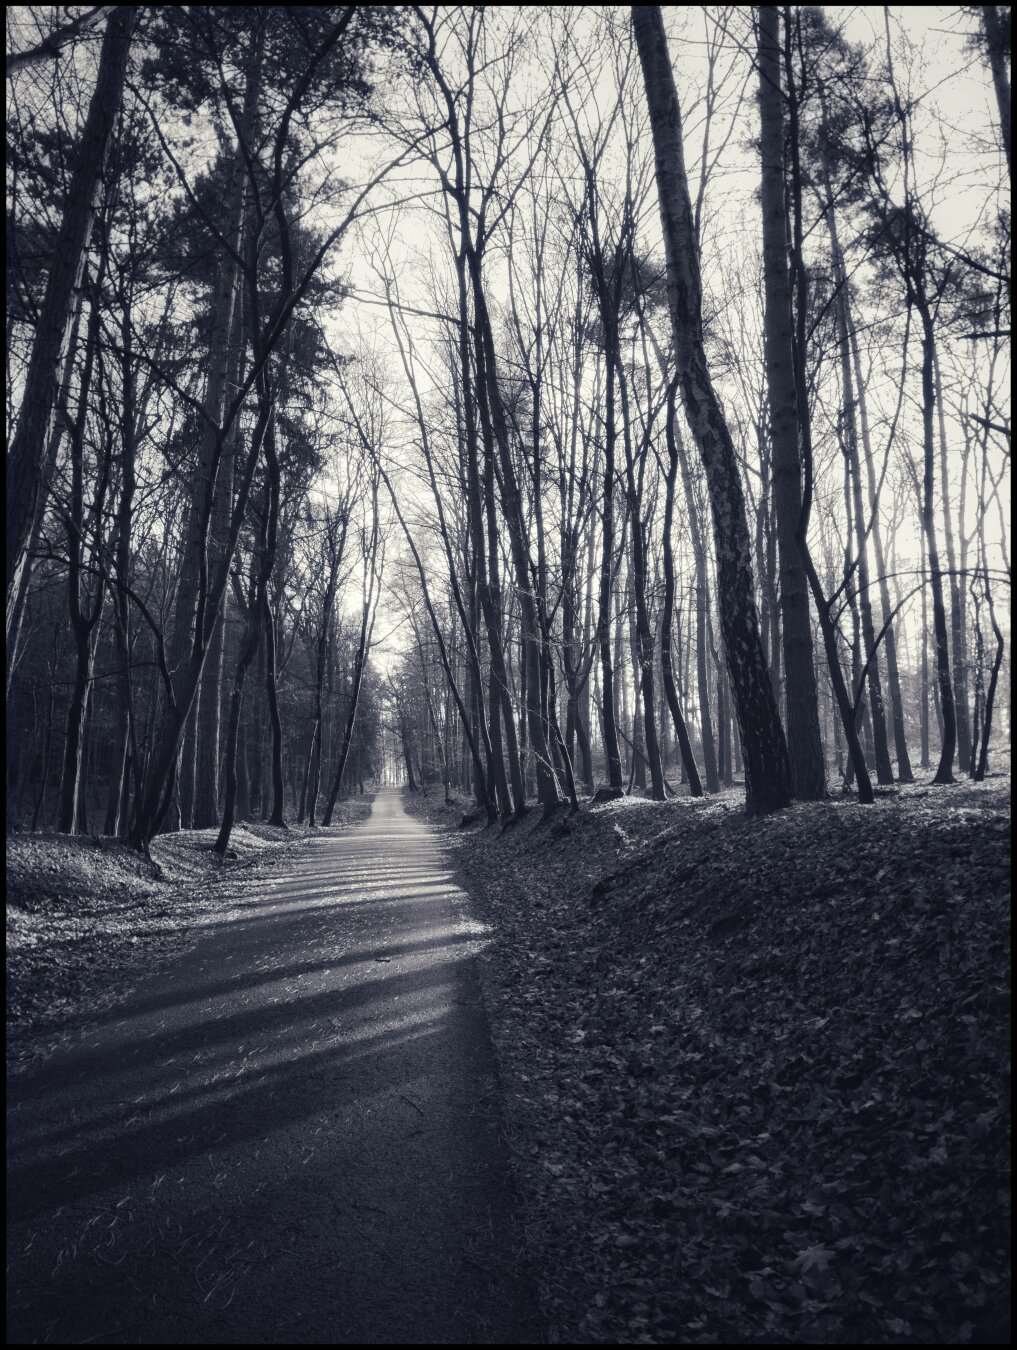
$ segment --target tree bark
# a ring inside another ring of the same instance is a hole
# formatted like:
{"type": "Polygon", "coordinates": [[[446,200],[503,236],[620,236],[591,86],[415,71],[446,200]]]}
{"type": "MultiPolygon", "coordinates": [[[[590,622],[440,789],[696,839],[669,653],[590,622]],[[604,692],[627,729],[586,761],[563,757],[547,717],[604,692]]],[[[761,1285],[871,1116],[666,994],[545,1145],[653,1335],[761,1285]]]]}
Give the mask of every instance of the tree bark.
{"type": "Polygon", "coordinates": [[[948,630],[942,577],[934,517],[934,487],[935,465],[934,423],[936,398],[935,365],[935,340],[932,316],[924,297],[920,292],[915,298],[922,323],[922,402],[924,465],[922,507],[922,527],[926,542],[932,598],[937,678],[943,727],[940,759],[934,780],[938,784],[948,784],[954,781],[952,770],[957,740],[956,717],[950,668],[948,630]]]}
{"type": "MultiPolygon", "coordinates": [[[[934,374],[939,444],[941,518],[947,562],[950,611],[951,662],[959,765],[963,773],[968,772],[974,756],[968,709],[967,669],[967,628],[964,583],[958,569],[954,535],[949,476],[949,460],[941,374],[938,353],[934,351],[934,374]]],[[[963,534],[964,499],[962,494],[959,517],[963,534]]]]}
{"type": "Polygon", "coordinates": [[[914,781],[907,741],[897,648],[897,636],[893,615],[879,513],[875,508],[877,490],[870,437],[865,384],[863,379],[856,330],[851,318],[850,291],[845,284],[843,302],[849,342],[851,346],[852,365],[870,502],[874,503],[874,516],[871,530],[878,574],[882,623],[885,630],[884,640],[898,778],[901,783],[908,784],[914,781]]]}
{"type": "MultiPolygon", "coordinates": [[[[218,611],[203,669],[197,700],[195,728],[195,753],[192,815],[194,829],[210,828],[219,824],[220,798],[220,726],[225,639],[225,597],[218,611]]],[[[238,429],[235,425],[231,432],[216,474],[209,534],[209,553],[215,560],[225,546],[234,487],[233,472],[238,429]]],[[[241,296],[234,298],[226,374],[228,383],[235,389],[239,385],[243,359],[243,328],[241,296]]]]}
{"type": "MultiPolygon", "coordinates": [[[[238,770],[239,739],[244,690],[248,671],[261,642],[262,626],[260,619],[260,595],[261,579],[257,564],[253,564],[245,617],[246,621],[231,694],[224,759],[223,808],[221,825],[213,851],[223,857],[228,847],[237,812],[240,781],[238,770]]],[[[243,768],[246,788],[246,750],[245,746],[243,768]]]]}
{"type": "Polygon", "coordinates": [[[58,395],[64,376],[76,308],[75,294],[80,287],[96,212],[98,195],[109,154],[112,131],[121,102],[132,36],[138,13],[138,6],[119,6],[111,13],[103,39],[97,81],[77,152],[76,163],[57,240],[29,360],[17,427],[8,454],[6,470],[6,571],[7,605],[6,636],[9,643],[16,615],[20,575],[26,565],[28,542],[43,505],[47,450],[50,443],[58,395]]]}
{"type": "Polygon", "coordinates": [[[668,391],[666,436],[669,458],[669,470],[667,475],[663,533],[664,601],[661,622],[661,650],[663,686],[691,795],[697,797],[703,796],[703,789],[681,705],[674,671],[672,641],[672,629],[675,595],[675,574],[672,533],[675,487],[678,465],[675,420],[676,413],[675,402],[676,389],[673,382],[668,391]]]}
{"type": "Polygon", "coordinates": [[[686,416],[705,467],[713,512],[721,622],[745,758],[746,810],[753,815],[786,807],[792,797],[790,760],[761,644],[753,587],[750,540],[738,464],[728,426],[710,378],[703,341],[701,279],[690,197],[684,163],[680,109],[659,5],[632,8],[632,17],[647,95],[656,156],[656,179],[667,261],[668,291],[680,385],[686,416]]]}
{"type": "Polygon", "coordinates": [[[862,488],[857,419],[858,400],[852,370],[847,310],[847,283],[836,227],[834,204],[828,187],[828,221],[833,257],[834,284],[839,288],[835,310],[838,340],[843,406],[843,443],[850,494],[850,513],[853,519],[858,573],[857,603],[867,668],[873,748],[878,784],[887,785],[893,783],[878,655],[876,648],[868,557],[868,539],[878,528],[878,503],[871,491],[868,507],[873,516],[871,530],[867,526],[862,488]]]}
{"type": "MultiPolygon", "coordinates": [[[[71,486],[69,508],[65,516],[68,554],[67,576],[69,619],[75,654],[74,676],[67,718],[57,826],[59,832],[73,834],[84,831],[82,813],[85,734],[90,701],[96,627],[101,616],[105,593],[105,579],[99,579],[93,596],[85,583],[86,511],[84,496],[84,436],[99,336],[99,299],[106,267],[102,262],[92,295],[84,364],[80,379],[77,416],[70,437],[71,486]]],[[[103,505],[109,474],[108,456],[112,449],[107,443],[104,459],[99,469],[95,500],[91,512],[95,536],[94,548],[98,553],[102,531],[103,505]]]]}
{"type": "Polygon", "coordinates": [[[1010,83],[1006,70],[1006,56],[1010,45],[1009,36],[1006,30],[1009,19],[1009,7],[1006,12],[1006,19],[1001,15],[1000,8],[994,5],[983,5],[978,7],[982,22],[996,99],[1008,173],[1012,174],[1011,157],[1011,96],[1010,83]]]}
{"type": "Polygon", "coordinates": [[[795,795],[803,800],[819,800],[826,796],[825,766],[820,732],[817,690],[806,573],[796,537],[802,503],[798,396],[796,392],[785,205],[784,138],[778,15],[776,6],[758,6],[759,30],[758,53],[761,126],[763,253],[765,297],[764,337],[772,445],[774,501],[777,529],[788,745],[795,795]]]}

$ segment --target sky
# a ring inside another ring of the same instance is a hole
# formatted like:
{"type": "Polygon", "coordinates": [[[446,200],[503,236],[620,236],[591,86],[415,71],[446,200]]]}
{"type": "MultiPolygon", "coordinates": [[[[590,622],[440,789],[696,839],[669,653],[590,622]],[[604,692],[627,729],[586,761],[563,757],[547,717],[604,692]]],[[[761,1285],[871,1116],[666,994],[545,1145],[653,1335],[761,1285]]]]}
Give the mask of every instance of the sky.
{"type": "MultiPolygon", "coordinates": [[[[935,225],[945,238],[962,243],[982,215],[993,188],[993,173],[1001,159],[995,151],[997,114],[986,64],[967,41],[977,21],[962,9],[944,7],[892,6],[888,16],[896,70],[902,90],[918,99],[915,111],[917,171],[927,184],[936,178],[935,192],[928,193],[935,225]]],[[[708,195],[709,226],[704,238],[704,268],[708,277],[732,245],[739,248],[758,231],[758,156],[751,139],[756,130],[755,83],[750,73],[738,120],[708,195]]],[[[701,122],[696,100],[705,82],[703,12],[696,7],[666,7],[677,83],[686,121],[686,149],[692,173],[696,170],[701,122]]],[[[429,301],[429,248],[442,268],[447,242],[433,239],[422,213],[410,214],[401,219],[392,254],[404,296],[427,308],[429,301]]],[[[882,6],[826,6],[827,13],[851,41],[885,52],[886,30],[882,6]]],[[[357,329],[384,346],[385,312],[362,304],[353,306],[339,319],[352,343],[357,329]]],[[[897,397],[892,371],[900,365],[898,353],[885,353],[888,376],[882,387],[882,409],[889,419],[897,397]]],[[[900,532],[898,543],[901,556],[919,557],[916,516],[900,532]]],[[[363,293],[377,292],[377,280],[354,260],[352,274],[363,293]]],[[[744,7],[729,21],[732,44],[748,37],[744,7]]],[[[917,407],[909,403],[903,414],[905,427],[910,418],[917,439],[917,407]]],[[[416,329],[422,348],[428,343],[429,324],[420,321],[416,329]]],[[[722,108],[713,144],[725,136],[725,113],[722,108]]],[[[885,360],[878,347],[869,354],[878,364],[885,360]]],[[[835,496],[841,490],[835,482],[822,485],[835,496]]],[[[498,296],[497,269],[492,267],[492,288],[498,296]]],[[[610,105],[609,89],[598,99],[604,108],[610,105]]],[[[738,57],[742,69],[749,72],[747,59],[738,57]]],[[[625,22],[625,10],[618,10],[619,22],[625,22]]]]}
{"type": "MultiPolygon", "coordinates": [[[[941,170],[938,127],[948,129],[947,168],[935,193],[934,223],[948,239],[963,239],[984,207],[989,180],[987,147],[994,141],[996,112],[988,73],[979,55],[965,40],[978,21],[962,8],[893,5],[888,13],[901,85],[922,96],[916,115],[918,165],[931,175],[941,170]]],[[[708,278],[715,261],[732,242],[740,245],[758,229],[758,165],[751,139],[755,132],[754,81],[750,80],[707,203],[713,208],[704,242],[704,264],[708,278]]],[[[373,226],[346,242],[336,264],[349,275],[360,298],[348,300],[332,329],[338,348],[354,351],[361,343],[390,352],[389,364],[395,376],[390,392],[400,402],[398,361],[392,355],[387,314],[368,300],[378,297],[379,284],[363,248],[373,226]]],[[[698,154],[699,123],[695,101],[704,84],[704,16],[701,7],[665,7],[680,97],[687,117],[687,152],[693,171],[698,154]]],[[[428,305],[432,256],[437,269],[447,268],[447,244],[435,235],[432,220],[419,210],[401,208],[398,227],[393,234],[392,259],[405,299],[428,305]]],[[[825,6],[826,12],[851,41],[885,44],[884,9],[876,6],[825,6]]],[[[382,152],[377,138],[363,138],[343,148],[345,174],[354,181],[370,174],[382,152]]],[[[13,7],[7,18],[19,37],[30,32],[27,7],[13,7]]],[[[73,77],[90,68],[95,44],[88,43],[69,72],[64,60],[64,73],[73,77]]],[[[746,36],[747,7],[737,7],[728,21],[732,37],[746,36]]],[[[417,320],[414,333],[424,356],[434,331],[434,325],[417,320]]],[[[392,193],[420,184],[418,172],[404,171],[392,193]]],[[[390,633],[394,626],[391,615],[379,618],[378,632],[390,633]]],[[[627,26],[627,10],[611,7],[620,26],[627,26]]],[[[385,644],[390,652],[399,650],[399,629],[385,644]]],[[[502,21],[517,7],[498,6],[494,11],[502,21]]],[[[393,456],[405,458],[409,450],[405,444],[392,446],[393,456]]],[[[723,136],[725,116],[722,109],[714,144],[723,136]]],[[[331,219],[326,209],[319,222],[327,228],[331,219]]],[[[491,284],[497,299],[499,284],[495,273],[491,284]]]]}

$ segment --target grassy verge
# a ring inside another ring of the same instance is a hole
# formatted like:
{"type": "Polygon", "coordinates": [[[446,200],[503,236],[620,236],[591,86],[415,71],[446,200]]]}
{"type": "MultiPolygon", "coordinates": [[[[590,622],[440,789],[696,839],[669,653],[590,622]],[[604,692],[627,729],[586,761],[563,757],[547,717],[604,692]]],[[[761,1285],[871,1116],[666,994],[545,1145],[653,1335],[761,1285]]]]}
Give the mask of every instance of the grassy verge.
{"type": "MultiPolygon", "coordinates": [[[[294,825],[285,830],[253,822],[235,827],[229,857],[221,862],[211,850],[217,831],[185,831],[159,836],[150,849],[158,870],[117,840],[49,834],[8,835],[6,843],[7,1007],[9,1035],[14,1038],[88,1014],[120,997],[133,980],[145,976],[155,962],[180,952],[202,929],[255,902],[260,887],[270,885],[281,860],[308,837],[308,828],[294,825]]],[[[340,804],[336,826],[343,829],[367,817],[373,798],[365,795],[340,804]]]]}
{"type": "Polygon", "coordinates": [[[444,808],[440,793],[407,795],[408,807],[445,827],[462,879],[497,936],[483,964],[483,980],[505,1093],[506,1122],[544,1306],[555,1341],[579,1343],[982,1343],[1006,1338],[1008,1322],[1008,792],[995,785],[906,788],[866,809],[847,799],[799,806],[759,822],[745,819],[735,796],[659,804],[627,799],[544,825],[534,816],[512,829],[457,828],[464,807],[444,808]]]}

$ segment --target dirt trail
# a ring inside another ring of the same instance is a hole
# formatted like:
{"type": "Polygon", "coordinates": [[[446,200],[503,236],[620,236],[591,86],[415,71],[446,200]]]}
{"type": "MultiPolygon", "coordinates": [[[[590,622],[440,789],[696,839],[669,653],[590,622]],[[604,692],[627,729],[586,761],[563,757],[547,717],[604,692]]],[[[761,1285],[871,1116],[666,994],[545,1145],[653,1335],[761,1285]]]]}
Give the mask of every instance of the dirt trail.
{"type": "Polygon", "coordinates": [[[370,820],[344,834],[323,834],[285,862],[290,874],[257,897],[245,919],[222,924],[102,1018],[46,1046],[34,1062],[19,1061],[8,1088],[8,1341],[60,1343],[531,1343],[540,1339],[531,1291],[515,1268],[518,1244],[497,1124],[496,1079],[472,961],[482,932],[450,878],[430,829],[406,815],[396,790],[379,793],[370,820]]]}

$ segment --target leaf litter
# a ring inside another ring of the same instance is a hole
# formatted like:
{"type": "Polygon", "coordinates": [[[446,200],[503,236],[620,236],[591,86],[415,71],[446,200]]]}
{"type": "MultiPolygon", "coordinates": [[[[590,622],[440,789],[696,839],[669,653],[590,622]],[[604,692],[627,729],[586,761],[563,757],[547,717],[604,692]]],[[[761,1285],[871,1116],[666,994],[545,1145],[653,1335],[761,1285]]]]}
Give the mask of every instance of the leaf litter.
{"type": "Polygon", "coordinates": [[[746,819],[734,794],[659,804],[629,797],[547,824],[534,812],[514,829],[455,829],[462,808],[407,794],[408,807],[442,824],[460,871],[495,939],[479,962],[504,1093],[505,1125],[551,1341],[579,1343],[983,1343],[1009,1339],[1008,994],[1009,792],[992,783],[945,788],[907,787],[865,809],[849,798],[801,805],[762,820],[746,819]]]}

